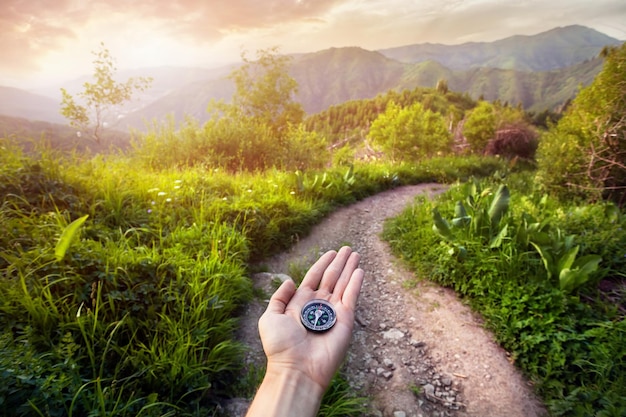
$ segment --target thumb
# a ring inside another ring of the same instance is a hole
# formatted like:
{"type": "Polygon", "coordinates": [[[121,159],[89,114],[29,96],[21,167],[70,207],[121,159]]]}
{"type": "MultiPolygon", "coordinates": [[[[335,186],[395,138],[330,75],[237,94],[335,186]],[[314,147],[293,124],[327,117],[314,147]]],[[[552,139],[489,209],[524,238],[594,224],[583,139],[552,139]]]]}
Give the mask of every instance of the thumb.
{"type": "Polygon", "coordinates": [[[285,311],[288,304],[292,298],[296,291],[296,286],[293,280],[289,279],[281,284],[281,285],[275,292],[270,299],[266,312],[278,314],[283,314],[285,311]]]}

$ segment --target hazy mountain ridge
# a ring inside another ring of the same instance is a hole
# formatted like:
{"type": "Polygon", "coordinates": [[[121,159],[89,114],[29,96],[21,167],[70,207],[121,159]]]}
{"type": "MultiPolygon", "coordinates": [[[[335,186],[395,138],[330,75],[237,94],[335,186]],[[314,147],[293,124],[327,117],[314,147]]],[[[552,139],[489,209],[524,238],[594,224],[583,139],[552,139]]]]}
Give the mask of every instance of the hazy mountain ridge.
{"type": "Polygon", "coordinates": [[[610,45],[618,45],[623,42],[584,26],[574,25],[561,28],[557,28],[534,35],[517,35],[493,42],[471,42],[458,45],[449,45],[425,43],[379,50],[384,55],[399,62],[410,63],[417,63],[427,61],[435,61],[453,70],[466,70],[471,68],[482,67],[509,69],[524,71],[548,71],[571,66],[590,58],[596,57],[603,47],[610,45]]]}
{"type": "Polygon", "coordinates": [[[60,102],[46,96],[11,87],[0,86],[0,115],[15,117],[24,117],[34,120],[41,120],[56,123],[64,123],[65,120],[60,113],[60,102]]]}
{"type": "MultiPolygon", "coordinates": [[[[522,103],[526,108],[537,110],[558,106],[576,93],[580,84],[585,85],[591,82],[602,66],[602,60],[596,58],[604,46],[620,44],[622,42],[580,25],[555,29],[532,36],[516,36],[489,43],[471,43],[450,46],[446,45],[422,44],[376,51],[371,51],[356,47],[329,49],[312,53],[293,55],[290,72],[299,84],[298,100],[308,113],[315,113],[342,102],[374,97],[391,89],[399,90],[420,87],[434,87],[439,79],[446,79],[451,90],[468,93],[475,98],[482,96],[489,100],[499,99],[513,104],[522,103]],[[535,68],[558,68],[540,71],[535,68]]],[[[207,106],[211,99],[229,100],[234,90],[233,84],[226,76],[235,66],[212,69],[160,67],[119,71],[119,79],[142,76],[153,76],[153,85],[133,106],[141,108],[126,115],[123,122],[127,126],[143,129],[147,122],[156,119],[161,120],[171,114],[179,121],[188,115],[202,122],[208,119],[207,106]]],[[[63,121],[59,113],[60,102],[26,92],[21,99],[12,88],[10,96],[0,87],[0,114],[50,121],[63,121]]],[[[78,90],[87,77],[68,83],[68,90],[78,90]]]]}

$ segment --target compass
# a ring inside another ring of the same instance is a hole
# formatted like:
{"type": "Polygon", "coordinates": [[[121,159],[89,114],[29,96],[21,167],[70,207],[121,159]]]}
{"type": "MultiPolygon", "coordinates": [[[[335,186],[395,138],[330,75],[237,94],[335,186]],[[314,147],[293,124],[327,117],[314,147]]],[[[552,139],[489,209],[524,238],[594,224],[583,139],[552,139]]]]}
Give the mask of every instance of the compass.
{"type": "Polygon", "coordinates": [[[328,301],[320,299],[314,299],[305,304],[301,311],[301,320],[303,324],[308,330],[316,332],[323,332],[328,330],[335,324],[337,316],[334,307],[328,301]]]}

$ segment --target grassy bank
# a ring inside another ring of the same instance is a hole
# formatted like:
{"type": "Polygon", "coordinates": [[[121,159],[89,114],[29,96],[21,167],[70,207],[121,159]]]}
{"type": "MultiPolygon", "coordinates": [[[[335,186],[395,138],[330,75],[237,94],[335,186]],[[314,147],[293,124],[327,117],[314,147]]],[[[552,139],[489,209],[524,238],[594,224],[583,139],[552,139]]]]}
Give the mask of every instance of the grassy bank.
{"type": "Polygon", "coordinates": [[[624,271],[626,264],[626,216],[611,204],[563,204],[532,189],[532,175],[511,176],[503,181],[475,181],[453,187],[436,201],[423,199],[385,226],[385,236],[397,254],[411,264],[419,276],[453,288],[485,317],[487,326],[528,376],[554,416],[624,416],[626,408],[626,337],[624,271]]]}

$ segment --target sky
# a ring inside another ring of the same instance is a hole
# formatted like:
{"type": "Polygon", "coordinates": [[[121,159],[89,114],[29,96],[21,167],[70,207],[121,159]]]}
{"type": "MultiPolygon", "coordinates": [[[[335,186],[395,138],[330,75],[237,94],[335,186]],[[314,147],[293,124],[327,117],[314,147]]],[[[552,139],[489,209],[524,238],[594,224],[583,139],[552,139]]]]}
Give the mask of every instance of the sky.
{"type": "Polygon", "coordinates": [[[575,24],[584,25],[621,40],[626,40],[626,1],[622,0],[225,0],[0,0],[0,85],[29,89],[47,86],[76,78],[92,72],[93,51],[98,50],[101,42],[109,49],[119,69],[158,66],[186,66],[215,67],[238,61],[243,50],[251,56],[259,49],[278,47],[282,53],[312,52],[332,47],[357,46],[372,50],[425,42],[449,44],[458,44],[471,41],[493,41],[517,34],[531,35],[557,27],[575,24]]]}

